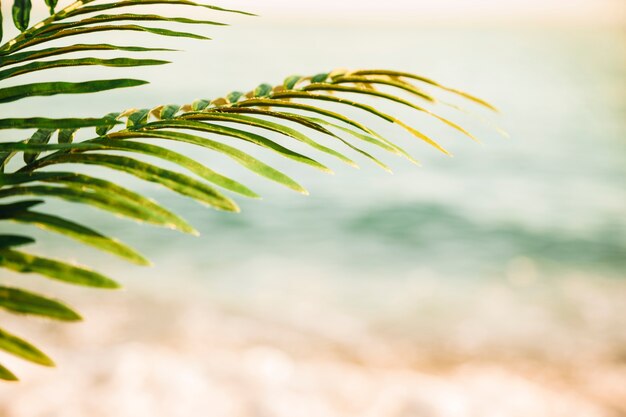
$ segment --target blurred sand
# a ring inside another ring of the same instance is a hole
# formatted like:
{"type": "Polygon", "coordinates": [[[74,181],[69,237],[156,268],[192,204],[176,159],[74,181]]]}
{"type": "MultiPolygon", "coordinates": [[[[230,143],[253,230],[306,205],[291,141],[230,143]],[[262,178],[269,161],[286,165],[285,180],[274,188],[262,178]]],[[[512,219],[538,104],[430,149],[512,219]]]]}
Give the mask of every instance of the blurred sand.
{"type": "MultiPolygon", "coordinates": [[[[42,369],[9,359],[8,363],[23,379],[22,383],[0,386],[0,417],[162,417],[193,416],[224,417],[467,417],[474,416],[593,417],[626,416],[626,320],[623,309],[626,283],[618,281],[590,282],[574,277],[555,282],[546,293],[558,294],[558,302],[541,302],[518,284],[494,283],[467,298],[436,291],[437,301],[411,293],[417,303],[450,303],[450,310],[433,311],[432,317],[411,318],[412,330],[403,329],[402,317],[374,324],[360,317],[325,308],[289,315],[289,306],[264,311],[207,301],[199,289],[149,294],[135,291],[87,296],[80,307],[88,320],[83,324],[59,325],[36,321],[20,320],[20,331],[43,344],[59,363],[57,370],[42,369]]],[[[8,328],[18,328],[15,319],[8,328]]]]}

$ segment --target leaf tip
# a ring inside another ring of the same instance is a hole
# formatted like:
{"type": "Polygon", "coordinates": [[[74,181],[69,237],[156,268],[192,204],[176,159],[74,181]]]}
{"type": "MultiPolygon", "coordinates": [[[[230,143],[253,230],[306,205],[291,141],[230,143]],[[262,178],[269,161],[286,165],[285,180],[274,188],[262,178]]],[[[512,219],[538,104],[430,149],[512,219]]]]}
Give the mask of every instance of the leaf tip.
{"type": "Polygon", "coordinates": [[[43,366],[50,367],[56,367],[56,363],[49,357],[45,354],[44,353],[40,353],[39,357],[37,359],[36,363],[43,366]]]}
{"type": "Polygon", "coordinates": [[[441,146],[435,143],[433,146],[437,147],[435,148],[437,149],[446,155],[450,157],[453,157],[453,154],[448,151],[448,150],[441,146]]]}
{"type": "Polygon", "coordinates": [[[1,364],[0,367],[0,380],[7,382],[15,382],[19,381],[19,378],[9,370],[3,366],[1,364]]]}
{"type": "Polygon", "coordinates": [[[105,282],[104,282],[101,287],[106,289],[117,290],[122,289],[122,285],[113,280],[109,280],[105,282]]]}
{"type": "Polygon", "coordinates": [[[77,322],[84,321],[84,318],[78,313],[74,311],[71,311],[67,316],[67,320],[65,321],[70,321],[77,322]]]}
{"type": "Polygon", "coordinates": [[[136,264],[141,266],[152,267],[153,265],[153,264],[150,260],[139,255],[134,259],[134,260],[136,264]]]}
{"type": "Polygon", "coordinates": [[[496,127],[496,132],[500,134],[500,135],[506,139],[510,139],[511,137],[509,133],[505,130],[501,128],[496,127]]]}

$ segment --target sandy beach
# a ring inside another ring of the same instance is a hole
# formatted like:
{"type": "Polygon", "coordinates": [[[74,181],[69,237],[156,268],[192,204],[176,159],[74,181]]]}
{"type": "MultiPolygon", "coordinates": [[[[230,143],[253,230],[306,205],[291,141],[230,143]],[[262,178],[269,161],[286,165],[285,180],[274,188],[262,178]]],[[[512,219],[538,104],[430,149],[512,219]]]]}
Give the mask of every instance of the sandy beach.
{"type": "Polygon", "coordinates": [[[626,334],[626,321],[622,301],[626,293],[626,283],[603,279],[591,287],[586,280],[569,277],[539,294],[506,282],[491,284],[470,297],[451,293],[431,282],[408,295],[423,304],[455,303],[456,307],[447,311],[432,309],[431,317],[411,317],[411,330],[400,319],[407,311],[377,322],[343,311],[287,305],[272,309],[269,304],[247,307],[208,301],[202,290],[155,293],[132,291],[101,296],[87,295],[78,303],[88,322],[74,325],[60,325],[30,321],[26,330],[54,356],[60,368],[54,370],[42,369],[16,361],[8,363],[22,375],[23,381],[0,389],[0,417],[173,417],[194,415],[216,417],[351,417],[465,417],[475,416],[616,417],[626,415],[626,334]],[[558,302],[542,297],[559,292],[558,302]]]}

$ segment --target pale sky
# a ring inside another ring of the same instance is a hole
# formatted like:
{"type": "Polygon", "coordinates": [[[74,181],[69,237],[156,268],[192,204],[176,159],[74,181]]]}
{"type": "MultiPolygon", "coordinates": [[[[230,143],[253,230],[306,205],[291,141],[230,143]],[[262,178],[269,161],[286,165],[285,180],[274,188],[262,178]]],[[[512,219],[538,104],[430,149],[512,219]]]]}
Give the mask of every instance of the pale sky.
{"type": "Polygon", "coordinates": [[[478,21],[502,19],[507,21],[518,20],[526,21],[531,20],[535,21],[550,20],[580,22],[626,22],[626,0],[319,0],[309,1],[269,0],[233,0],[227,1],[221,0],[220,4],[237,6],[247,10],[253,10],[267,18],[285,16],[289,16],[341,19],[346,17],[389,20],[415,19],[443,21],[441,20],[466,20],[478,21]]]}
{"type": "MultiPolygon", "coordinates": [[[[285,18],[303,20],[311,19],[317,21],[331,20],[338,21],[422,21],[438,23],[445,22],[492,22],[496,23],[525,22],[565,22],[597,25],[608,23],[626,26],[626,0],[198,0],[204,3],[254,12],[269,20],[285,18]]],[[[44,16],[47,10],[43,1],[38,1],[33,4],[33,9],[44,16]]],[[[10,16],[10,5],[6,1],[3,7],[6,16],[10,16]]],[[[68,5],[69,1],[60,0],[60,5],[68,5]]],[[[160,7],[151,6],[155,13],[160,7]]]]}

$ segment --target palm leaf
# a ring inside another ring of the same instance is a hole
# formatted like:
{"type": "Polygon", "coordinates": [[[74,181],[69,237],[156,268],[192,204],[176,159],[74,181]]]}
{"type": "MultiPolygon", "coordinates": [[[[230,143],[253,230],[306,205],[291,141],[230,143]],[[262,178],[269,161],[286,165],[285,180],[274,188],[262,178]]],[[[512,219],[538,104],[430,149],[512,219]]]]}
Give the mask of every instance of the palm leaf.
{"type": "Polygon", "coordinates": [[[170,131],[161,131],[151,130],[149,131],[138,131],[118,132],[107,135],[111,138],[116,139],[145,138],[163,139],[188,143],[210,149],[218,152],[224,154],[243,166],[258,174],[303,194],[309,193],[302,186],[285,174],[242,151],[234,147],[200,136],[170,131]]]}
{"type": "Polygon", "coordinates": [[[9,370],[0,364],[0,380],[11,381],[18,381],[18,378],[9,370]]]}
{"type": "Polygon", "coordinates": [[[4,235],[0,235],[0,249],[25,245],[36,242],[35,240],[27,236],[15,235],[6,235],[2,234],[4,235]]]}
{"type": "MultiPolygon", "coordinates": [[[[169,61],[149,59],[117,58],[111,59],[86,58],[81,58],[77,59],[71,59],[37,62],[0,71],[0,80],[7,79],[13,77],[47,69],[67,67],[88,66],[129,67],[161,65],[169,63],[169,61]]],[[[123,88],[124,86],[117,88],[123,88]]]]}
{"type": "MultiPolygon", "coordinates": [[[[338,70],[307,76],[291,75],[278,85],[261,84],[246,93],[234,91],[218,98],[200,98],[185,105],[165,104],[150,108],[121,110],[96,118],[17,117],[0,119],[0,129],[37,129],[19,141],[0,142],[0,221],[13,222],[55,233],[142,266],[149,263],[142,255],[119,240],[49,210],[45,202],[51,198],[92,207],[120,217],[197,235],[197,231],[180,217],[149,198],[109,180],[71,171],[75,164],[92,165],[113,170],[164,186],[169,190],[219,210],[239,211],[229,192],[256,199],[258,194],[226,173],[220,173],[195,158],[167,148],[172,142],[188,144],[208,153],[220,155],[262,177],[306,195],[306,189],[285,172],[240,149],[241,144],[250,144],[296,163],[332,173],[314,154],[357,167],[356,157],[362,157],[390,172],[389,166],[379,158],[378,152],[415,160],[405,148],[368,127],[370,119],[383,119],[447,154],[447,150],[420,130],[373,105],[350,98],[356,96],[408,107],[474,139],[468,131],[455,122],[441,116],[431,108],[439,104],[441,91],[495,111],[495,107],[480,98],[411,73],[377,69],[352,71],[338,70]],[[95,128],[95,134],[84,140],[77,133],[86,128],[95,128]],[[163,160],[186,172],[161,167],[163,160]],[[292,145],[306,147],[306,154],[292,149],[292,145]],[[68,170],[55,170],[61,163],[68,170]],[[156,162],[144,162],[146,155],[156,162]]],[[[12,19],[21,33],[0,47],[0,83],[27,74],[32,76],[63,68],[95,66],[108,67],[132,67],[167,64],[167,60],[120,55],[130,53],[168,52],[172,49],[100,43],[81,43],[84,36],[108,32],[139,33],[205,40],[210,38],[201,33],[181,31],[167,25],[191,25],[198,30],[225,24],[199,15],[192,18],[126,11],[131,7],[162,5],[192,7],[199,12],[252,14],[186,0],[127,0],[105,4],[95,0],[80,0],[58,10],[57,0],[44,0],[51,16],[29,27],[31,0],[13,0],[12,19]],[[151,22],[169,27],[145,26],[151,22]]],[[[31,236],[7,233],[0,235],[0,267],[20,273],[34,273],[67,283],[104,288],[118,288],[116,281],[86,267],[21,251],[23,246],[36,242],[31,236]]],[[[83,82],[52,81],[0,86],[0,104],[14,105],[26,97],[92,93],[143,85],[143,80],[122,78],[118,79],[89,79],[83,82]]],[[[0,285],[0,308],[13,313],[33,315],[68,321],[80,320],[79,314],[60,301],[17,288],[0,285]]],[[[54,363],[33,345],[0,329],[0,349],[30,361],[49,366],[54,363]]],[[[17,380],[14,374],[0,364],[0,379],[17,380]]]]}
{"type": "Polygon", "coordinates": [[[72,53],[88,51],[114,51],[137,52],[172,52],[176,50],[165,48],[151,48],[132,46],[122,46],[107,44],[76,44],[72,45],[19,52],[3,57],[0,63],[0,67],[8,66],[13,64],[22,63],[34,60],[72,53]]]}
{"type": "MultiPolygon", "coordinates": [[[[64,17],[74,17],[79,15],[133,6],[141,5],[141,6],[162,4],[171,5],[177,5],[198,7],[223,12],[227,12],[241,14],[250,16],[254,16],[254,14],[244,11],[224,8],[212,5],[203,4],[186,0],[126,0],[114,3],[107,3],[77,8],[67,13],[64,17]]],[[[87,1],[82,3],[88,3],[94,0],[87,1]]]]}
{"type": "Polygon", "coordinates": [[[54,362],[42,352],[33,345],[18,337],[0,328],[0,349],[19,357],[37,364],[47,366],[54,366],[54,362]]]}
{"type": "Polygon", "coordinates": [[[15,313],[40,316],[65,321],[76,321],[83,320],[81,316],[69,307],[57,300],[52,299],[30,292],[15,288],[0,286],[0,307],[11,312],[15,313]]]}
{"type": "Polygon", "coordinates": [[[419,75],[406,72],[389,70],[360,70],[352,73],[354,75],[384,75],[393,78],[400,78],[398,79],[406,78],[416,80],[442,89],[461,96],[482,106],[494,111],[498,111],[496,107],[484,100],[466,92],[445,86],[431,79],[419,75]]]}
{"type": "Polygon", "coordinates": [[[141,265],[150,265],[149,261],[133,249],[125,245],[117,240],[104,235],[92,229],[61,217],[39,212],[29,211],[22,211],[11,216],[10,220],[21,223],[35,225],[43,229],[61,234],[104,251],[114,254],[131,262],[141,265]]]}
{"type": "Polygon", "coordinates": [[[63,262],[33,255],[11,249],[0,249],[0,266],[15,271],[23,273],[36,273],[54,279],[73,284],[93,287],[114,289],[120,287],[117,283],[101,274],[83,267],[73,265],[63,262]]]}
{"type": "Polygon", "coordinates": [[[2,188],[0,188],[0,198],[28,195],[43,197],[54,197],[77,203],[86,204],[108,211],[114,214],[135,220],[173,229],[192,234],[199,234],[196,230],[181,218],[146,197],[106,180],[85,175],[68,172],[35,172],[0,176],[2,188]],[[24,183],[38,181],[64,185],[64,187],[35,185],[27,186],[15,186],[24,183]]]}
{"type": "Polygon", "coordinates": [[[14,118],[0,119],[0,130],[5,129],[28,129],[32,128],[45,129],[76,129],[84,127],[106,126],[111,125],[111,120],[106,118],[72,118],[54,119],[38,117],[34,117],[32,118],[14,118]]]}
{"type": "Polygon", "coordinates": [[[4,88],[0,89],[0,103],[10,102],[33,96],[48,96],[60,94],[78,94],[99,92],[114,89],[131,87],[146,84],[147,82],[141,80],[131,79],[115,79],[111,80],[102,80],[82,82],[75,83],[71,82],[51,82],[35,83],[4,88]]]}

